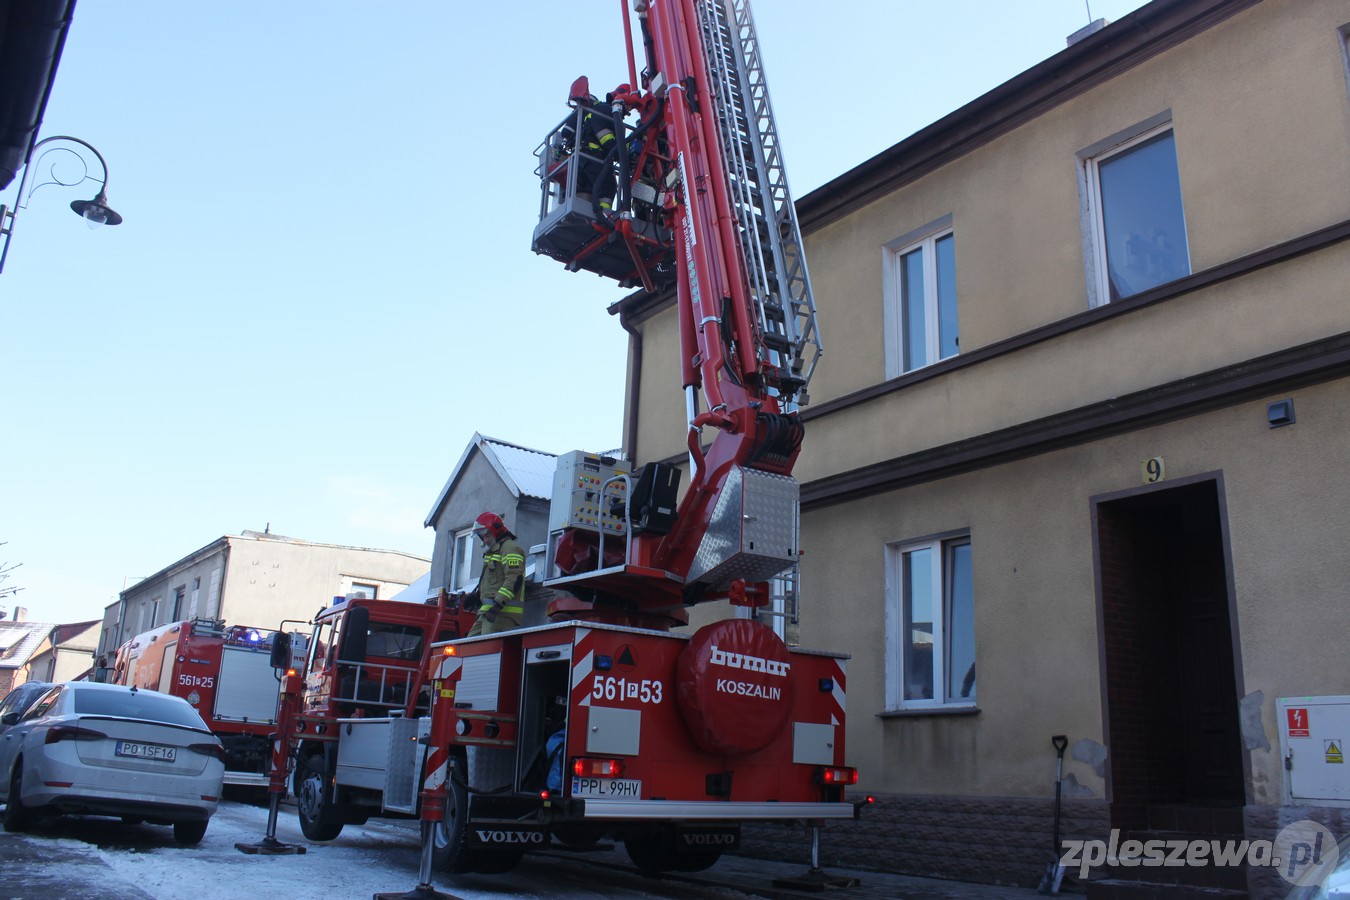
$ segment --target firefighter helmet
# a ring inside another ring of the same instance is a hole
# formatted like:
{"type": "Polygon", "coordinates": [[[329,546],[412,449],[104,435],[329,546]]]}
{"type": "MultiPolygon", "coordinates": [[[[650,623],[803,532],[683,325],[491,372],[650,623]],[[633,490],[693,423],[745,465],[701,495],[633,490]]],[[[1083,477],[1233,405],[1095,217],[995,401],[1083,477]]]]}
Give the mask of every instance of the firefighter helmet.
{"type": "Polygon", "coordinates": [[[512,534],[498,514],[490,512],[483,512],[475,521],[474,531],[485,544],[490,544],[512,534]]]}

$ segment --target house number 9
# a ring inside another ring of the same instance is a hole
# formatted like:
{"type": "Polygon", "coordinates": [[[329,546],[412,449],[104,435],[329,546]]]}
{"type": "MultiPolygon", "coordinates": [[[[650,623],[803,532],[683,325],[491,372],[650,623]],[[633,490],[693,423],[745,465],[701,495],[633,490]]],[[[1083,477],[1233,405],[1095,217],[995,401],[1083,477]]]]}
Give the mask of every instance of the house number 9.
{"type": "Polygon", "coordinates": [[[1165,470],[1163,457],[1159,456],[1150,459],[1142,463],[1142,475],[1144,484],[1151,484],[1159,482],[1165,479],[1165,470]]]}

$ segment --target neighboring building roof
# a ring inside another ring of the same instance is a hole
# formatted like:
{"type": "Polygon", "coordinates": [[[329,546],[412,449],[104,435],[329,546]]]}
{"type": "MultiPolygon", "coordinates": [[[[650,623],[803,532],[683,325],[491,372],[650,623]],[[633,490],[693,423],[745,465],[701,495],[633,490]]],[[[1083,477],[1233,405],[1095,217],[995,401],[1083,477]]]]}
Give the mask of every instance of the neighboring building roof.
{"type": "Polygon", "coordinates": [[[102,625],[102,620],[94,620],[85,622],[58,625],[51,631],[51,641],[54,646],[59,646],[67,644],[90,629],[102,625]]]}
{"type": "Polygon", "coordinates": [[[469,443],[424,522],[424,526],[431,528],[475,450],[481,452],[514,496],[518,498],[524,496],[547,500],[551,497],[553,478],[557,459],[556,455],[487,437],[476,432],[469,443]]]}
{"type": "Polygon", "coordinates": [[[0,668],[18,668],[27,663],[34,652],[57,626],[51,623],[0,621],[0,668]]]}
{"type": "Polygon", "coordinates": [[[159,579],[200,561],[222,550],[232,541],[266,541],[350,550],[360,550],[392,554],[429,562],[428,559],[403,551],[314,542],[266,532],[258,532],[251,530],[244,530],[240,535],[225,535],[137,582],[122,591],[122,595],[133,594],[159,579]]]}

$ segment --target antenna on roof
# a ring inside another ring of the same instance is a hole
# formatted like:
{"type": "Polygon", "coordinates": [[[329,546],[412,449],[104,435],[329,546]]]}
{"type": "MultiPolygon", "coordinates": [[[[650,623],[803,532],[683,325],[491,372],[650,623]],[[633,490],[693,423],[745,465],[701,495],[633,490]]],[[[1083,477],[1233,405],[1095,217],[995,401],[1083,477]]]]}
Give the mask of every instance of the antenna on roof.
{"type": "Polygon", "coordinates": [[[265,529],[264,534],[270,534],[270,522],[265,523],[265,529]]]}

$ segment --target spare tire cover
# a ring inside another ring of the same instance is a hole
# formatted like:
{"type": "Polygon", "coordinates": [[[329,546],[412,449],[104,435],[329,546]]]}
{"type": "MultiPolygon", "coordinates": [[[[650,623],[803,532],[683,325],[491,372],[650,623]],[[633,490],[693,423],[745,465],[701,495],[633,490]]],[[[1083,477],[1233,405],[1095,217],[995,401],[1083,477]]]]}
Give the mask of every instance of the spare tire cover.
{"type": "Polygon", "coordinates": [[[725,754],[749,754],[768,746],[782,732],[791,715],[794,694],[789,651],[771,629],[747,619],[731,619],[704,626],[692,638],[677,662],[677,702],[695,744],[709,752],[725,754]]]}

